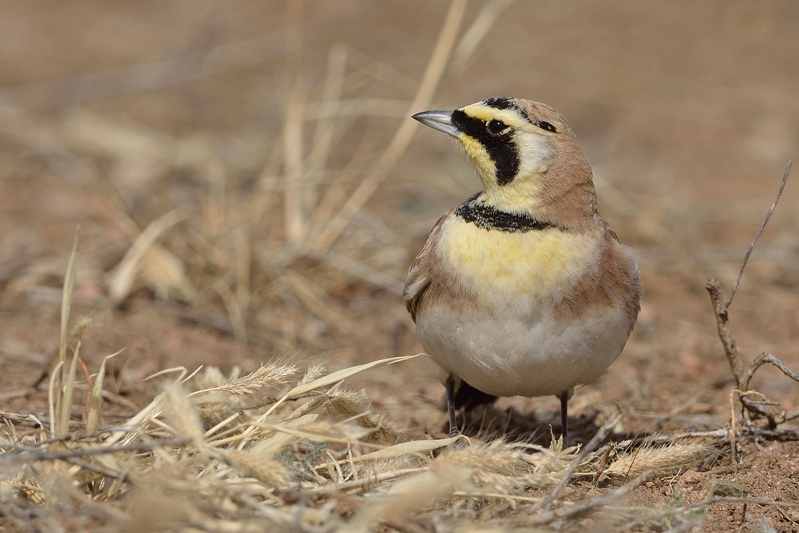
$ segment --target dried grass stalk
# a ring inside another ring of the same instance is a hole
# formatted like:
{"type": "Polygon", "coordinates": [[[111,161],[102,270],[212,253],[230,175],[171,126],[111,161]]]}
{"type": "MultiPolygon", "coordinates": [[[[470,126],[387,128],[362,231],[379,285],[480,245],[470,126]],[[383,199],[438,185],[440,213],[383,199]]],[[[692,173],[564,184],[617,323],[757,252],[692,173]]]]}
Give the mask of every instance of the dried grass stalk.
{"type": "Polygon", "coordinates": [[[291,474],[288,469],[276,460],[273,454],[267,453],[259,453],[252,451],[242,451],[233,449],[220,454],[220,456],[226,463],[233,467],[244,477],[251,477],[256,479],[275,489],[287,489],[292,479],[291,474]]]}
{"type": "Polygon", "coordinates": [[[371,403],[365,390],[353,391],[346,389],[339,388],[328,394],[328,400],[333,410],[348,419],[352,419],[357,423],[365,428],[373,430],[371,434],[374,440],[381,439],[396,439],[397,435],[391,429],[383,416],[371,410],[371,403]]]}
{"type": "Polygon", "coordinates": [[[186,394],[175,385],[170,384],[165,387],[162,404],[164,421],[169,425],[171,430],[176,437],[186,439],[192,443],[196,448],[203,448],[205,445],[204,433],[199,415],[195,407],[186,394]]]}
{"type": "Polygon", "coordinates": [[[102,421],[103,403],[103,388],[107,361],[119,354],[124,350],[121,350],[113,354],[106,356],[103,360],[95,378],[90,395],[87,413],[86,432],[92,434],[97,432],[102,421]]]}
{"type": "Polygon", "coordinates": [[[285,386],[298,377],[300,370],[296,365],[279,362],[265,364],[253,372],[239,377],[233,377],[213,387],[191,393],[191,397],[208,413],[216,409],[228,413],[232,410],[253,409],[275,402],[285,386]]]}
{"type": "Polygon", "coordinates": [[[450,462],[436,462],[429,470],[391,484],[387,492],[372,497],[367,504],[346,527],[344,531],[365,531],[377,523],[384,522],[404,521],[410,514],[423,508],[429,508],[441,499],[451,496],[455,491],[468,489],[473,472],[470,468],[450,462]]]}
{"type": "Polygon", "coordinates": [[[63,393],[61,396],[61,409],[58,415],[56,436],[62,436],[68,434],[71,415],[72,403],[74,392],[76,373],[81,343],[79,340],[75,349],[71,363],[69,366],[63,381],[63,393]]]}
{"type": "Polygon", "coordinates": [[[564,451],[520,443],[509,443],[499,439],[490,442],[472,441],[471,445],[447,449],[436,461],[450,462],[471,468],[473,473],[473,483],[482,490],[506,494],[516,494],[525,489],[532,487],[539,488],[553,485],[561,478],[569,463],[574,457],[573,448],[564,451]]]}
{"type": "Polygon", "coordinates": [[[109,274],[107,280],[109,296],[113,303],[118,303],[125,299],[133,289],[137,280],[142,273],[146,270],[149,282],[157,279],[159,274],[164,273],[168,274],[168,280],[164,284],[158,279],[157,284],[158,291],[174,292],[181,294],[190,284],[183,274],[183,268],[175,258],[166,259],[165,249],[160,248],[161,252],[151,252],[158,238],[172,227],[188,217],[189,211],[184,208],[178,208],[162,216],[151,223],[147,227],[134,242],[118,265],[109,274]]]}
{"type": "Polygon", "coordinates": [[[672,475],[684,470],[696,467],[712,453],[712,448],[704,444],[696,443],[679,443],[658,447],[646,445],[622,455],[607,467],[604,473],[609,476],[619,478],[635,477],[647,471],[651,471],[656,476],[672,475]]]}
{"type": "MultiPolygon", "coordinates": [[[[524,508],[534,514],[528,518],[541,524],[574,516],[577,508],[596,513],[632,488],[633,483],[605,496],[568,506],[557,500],[555,509],[542,512],[535,506],[541,500],[527,494],[528,489],[552,486],[565,476],[576,459],[577,448],[561,449],[556,443],[550,450],[529,444],[477,440],[451,447],[457,439],[404,441],[387,447],[368,441],[380,428],[362,421],[382,419],[373,409],[365,392],[343,388],[342,379],[379,366],[411,359],[406,357],[387,359],[326,374],[318,364],[305,371],[285,359],[244,376],[225,377],[216,370],[179,374],[151,404],[103,440],[99,435],[70,443],[66,450],[61,441],[43,442],[40,448],[24,447],[31,475],[8,476],[0,481],[0,488],[12,487],[28,501],[52,507],[52,500],[67,501],[65,493],[53,491],[46,480],[61,476],[99,503],[122,499],[126,511],[105,519],[119,527],[182,530],[196,526],[206,530],[282,530],[291,529],[361,531],[384,527],[414,530],[417,515],[439,519],[449,528],[460,524],[458,512],[476,513],[478,523],[506,518],[510,510],[524,508]],[[234,414],[210,430],[203,426],[204,408],[215,403],[252,407],[234,414]]],[[[707,446],[680,443],[665,447],[644,449],[621,456],[604,471],[611,479],[632,476],[644,469],[662,476],[703,459],[708,451],[707,446]]],[[[595,476],[601,450],[585,456],[575,476],[595,476]]],[[[16,449],[9,444],[4,458],[16,449]]]]}

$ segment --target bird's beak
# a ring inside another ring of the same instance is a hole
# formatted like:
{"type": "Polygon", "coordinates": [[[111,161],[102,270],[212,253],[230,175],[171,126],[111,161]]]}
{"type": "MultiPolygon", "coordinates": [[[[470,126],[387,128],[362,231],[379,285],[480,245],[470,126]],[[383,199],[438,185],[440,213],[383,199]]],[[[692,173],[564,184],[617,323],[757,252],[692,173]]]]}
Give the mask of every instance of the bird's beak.
{"type": "Polygon", "coordinates": [[[456,138],[460,138],[461,131],[452,124],[452,111],[434,110],[417,113],[411,117],[427,126],[445,133],[456,138]]]}

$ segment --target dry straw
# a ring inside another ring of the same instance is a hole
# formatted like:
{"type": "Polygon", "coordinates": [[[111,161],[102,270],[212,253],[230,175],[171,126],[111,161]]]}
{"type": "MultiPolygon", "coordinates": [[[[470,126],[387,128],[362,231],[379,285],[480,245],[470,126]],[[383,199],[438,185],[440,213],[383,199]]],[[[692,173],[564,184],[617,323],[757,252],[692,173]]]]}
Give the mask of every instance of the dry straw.
{"type": "MultiPolygon", "coordinates": [[[[98,372],[89,401],[90,416],[86,426],[61,415],[57,425],[69,431],[50,435],[21,426],[28,416],[7,416],[1,450],[3,478],[0,482],[0,497],[12,522],[34,508],[55,522],[64,514],[85,513],[111,530],[238,531],[273,529],[366,531],[388,526],[404,530],[439,523],[454,527],[466,526],[469,514],[497,524],[514,522],[512,510],[532,512],[541,500],[534,494],[555,485],[567,472],[576,471],[575,479],[593,479],[605,450],[581,455],[578,448],[561,449],[557,442],[550,448],[495,439],[457,443],[457,439],[411,440],[388,426],[383,415],[373,410],[366,393],[341,386],[349,378],[385,365],[406,363],[417,356],[385,359],[329,373],[317,363],[304,368],[287,360],[268,364],[250,374],[225,378],[215,368],[165,381],[162,393],[147,407],[122,425],[104,426],[100,414],[103,395],[96,393],[105,371],[98,372]]],[[[693,444],[674,443],[661,448],[647,447],[625,453],[602,467],[610,478],[627,478],[647,470],[646,476],[663,475],[703,460],[709,450],[693,444]]],[[[572,506],[532,515],[540,523],[568,515],[572,506]]],[[[75,379],[66,379],[63,396],[66,404],[74,389],[75,379]]],[[[584,512],[604,513],[606,504],[593,503],[584,512]]],[[[629,520],[630,513],[615,513],[629,520]]]]}
{"type": "MultiPolygon", "coordinates": [[[[284,357],[248,374],[225,377],[214,367],[190,373],[182,369],[158,373],[164,389],[149,405],[121,425],[105,425],[103,387],[109,355],[104,359],[88,393],[85,424],[71,416],[78,383],[77,372],[84,322],[79,322],[72,336],[66,334],[74,269],[69,267],[64,289],[63,354],[73,342],[72,359],[59,361],[50,383],[50,432],[26,424],[32,415],[6,414],[2,442],[0,493],[6,519],[18,529],[29,529],[26,520],[32,511],[44,518],[31,530],[60,523],[85,530],[89,523],[113,530],[286,530],[365,531],[389,525],[407,530],[415,522],[461,524],[464,509],[486,520],[501,520],[511,508],[532,507],[538,499],[527,496],[529,491],[553,486],[569,472],[576,457],[581,477],[590,476],[597,454],[576,454],[577,450],[545,449],[530,444],[476,440],[464,445],[455,439],[411,440],[391,427],[384,415],[374,410],[365,391],[351,390],[342,384],[357,374],[392,364],[406,363],[419,355],[388,358],[328,373],[320,363],[310,364],[284,357]]],[[[665,459],[648,451],[638,456],[637,468],[656,468],[682,446],[674,443],[665,459]]],[[[618,471],[633,472],[625,455],[604,470],[611,477],[618,471]]],[[[76,247],[69,262],[75,265],[76,247]]]]}

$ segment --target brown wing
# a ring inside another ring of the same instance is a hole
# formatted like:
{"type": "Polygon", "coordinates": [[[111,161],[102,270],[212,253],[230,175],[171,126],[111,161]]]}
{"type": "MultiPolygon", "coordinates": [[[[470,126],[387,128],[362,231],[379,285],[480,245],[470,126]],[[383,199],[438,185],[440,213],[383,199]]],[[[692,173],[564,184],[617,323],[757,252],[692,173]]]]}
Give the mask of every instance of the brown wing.
{"type": "Polygon", "coordinates": [[[412,318],[415,322],[419,304],[424,293],[429,286],[433,274],[434,248],[440,237],[442,223],[454,210],[449,212],[440,218],[433,227],[423,247],[415,259],[408,272],[403,293],[403,298],[406,302],[406,307],[412,318]]]}

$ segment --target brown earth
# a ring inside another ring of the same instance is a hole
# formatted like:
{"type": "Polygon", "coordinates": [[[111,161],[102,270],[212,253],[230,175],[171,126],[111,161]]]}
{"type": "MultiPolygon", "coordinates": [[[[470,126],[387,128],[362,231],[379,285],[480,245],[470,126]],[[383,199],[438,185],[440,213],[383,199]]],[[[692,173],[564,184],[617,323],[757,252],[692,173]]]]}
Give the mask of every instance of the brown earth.
{"type": "MultiPolygon", "coordinates": [[[[335,368],[420,350],[399,294],[408,265],[436,218],[479,188],[473,172],[444,137],[421,130],[331,246],[314,239],[302,252],[286,243],[292,236],[323,229],[368,176],[410,109],[447,11],[447,4],[416,1],[304,3],[262,2],[91,2],[0,2],[0,320],[0,411],[47,416],[47,388],[33,387],[58,353],[61,286],[74,234],[81,234],[71,323],[89,316],[80,351],[88,370],[95,371],[104,356],[125,349],[113,362],[108,386],[120,421],[144,406],[159,388],[144,377],[164,369],[205,365],[252,370],[262,361],[299,354],[335,368]],[[151,276],[112,302],[110,276],[142,229],[181,205],[189,208],[186,219],[160,236],[161,262],[151,258],[151,276]],[[325,120],[324,101],[339,101],[332,120],[325,120]]],[[[738,1],[643,3],[581,1],[566,3],[518,2],[505,6],[470,56],[457,49],[428,108],[456,107],[491,96],[510,95],[545,101],[568,117],[597,176],[601,210],[624,241],[638,248],[646,293],[637,327],[621,357],[599,382],[580,389],[570,404],[572,419],[595,422],[623,413],[623,433],[639,434],[713,430],[728,426],[733,379],[719,340],[704,281],[715,276],[728,294],[746,248],[774,197],[787,161],[799,154],[799,70],[797,66],[799,4],[790,1],[757,3],[738,1]]],[[[753,253],[730,311],[732,324],[746,363],[765,350],[799,369],[799,187],[789,180],[781,202],[753,253]]],[[[738,484],[746,497],[799,503],[799,447],[795,440],[760,438],[741,441],[741,464],[732,465],[728,448],[704,468],[647,484],[631,494],[630,504],[656,507],[701,501],[719,479],[738,484]]],[[[400,431],[442,437],[441,388],[431,362],[418,359],[362,375],[356,382],[400,431]]],[[[765,530],[799,531],[799,509],[766,505],[717,502],[700,528],[707,531],[765,530]]],[[[766,366],[756,373],[752,386],[787,412],[799,409],[799,385],[766,366]]],[[[558,425],[556,399],[503,399],[498,406],[541,423],[558,425]]],[[[475,20],[483,5],[475,1],[467,7],[461,33],[475,20]]],[[[574,497],[603,489],[575,483],[574,497]]],[[[780,430],[798,429],[795,421],[780,425],[780,430]]]]}

